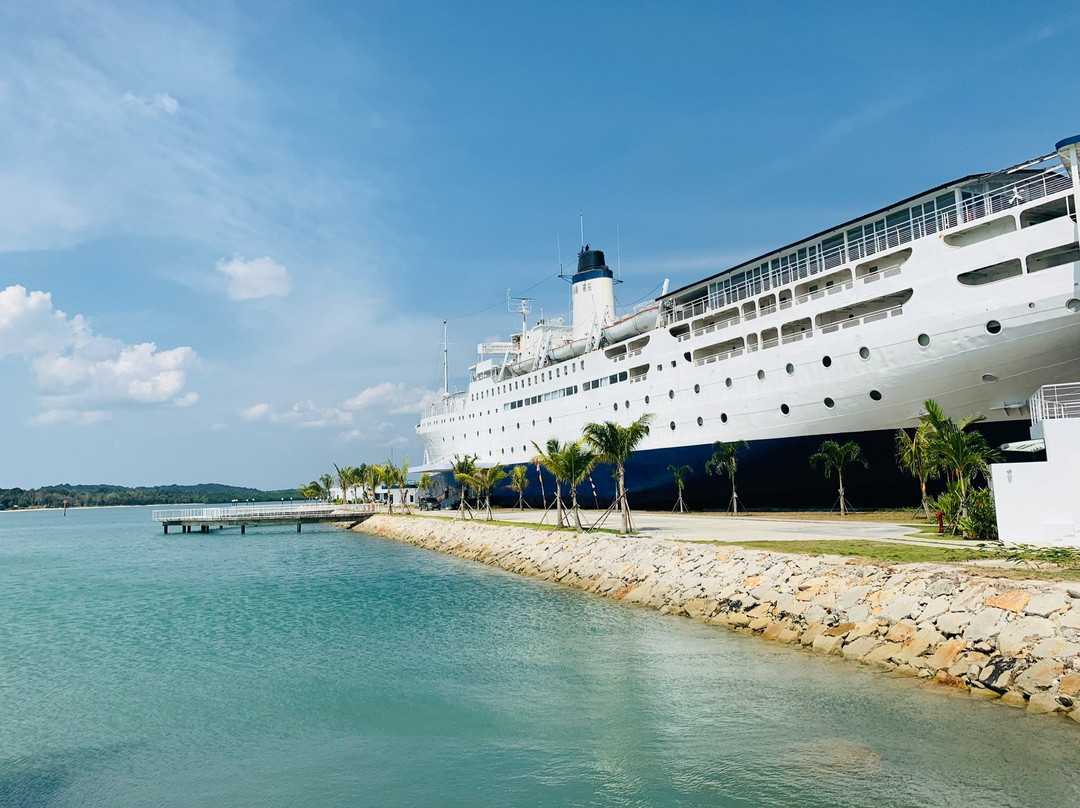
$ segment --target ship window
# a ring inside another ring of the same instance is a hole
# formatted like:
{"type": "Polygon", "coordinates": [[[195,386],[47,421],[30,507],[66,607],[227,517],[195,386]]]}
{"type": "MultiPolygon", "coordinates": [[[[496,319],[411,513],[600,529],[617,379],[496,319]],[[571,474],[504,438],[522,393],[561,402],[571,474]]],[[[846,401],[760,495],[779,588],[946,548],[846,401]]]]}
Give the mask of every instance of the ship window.
{"type": "Polygon", "coordinates": [[[700,385],[695,383],[694,387],[694,391],[696,394],[700,393],[700,385]]]}
{"type": "Polygon", "coordinates": [[[822,359],[822,363],[825,368],[831,367],[832,362],[831,357],[826,355],[822,359]]]}
{"type": "Polygon", "coordinates": [[[781,405],[780,409],[783,415],[788,415],[790,411],[790,410],[789,406],[785,403],[781,405]]]}
{"type": "Polygon", "coordinates": [[[647,394],[644,398],[644,402],[647,406],[650,402],[650,398],[647,394]]]}
{"type": "Polygon", "coordinates": [[[727,423],[728,417],[726,413],[721,413],[720,418],[722,423],[727,423]]]}
{"type": "Polygon", "coordinates": [[[689,362],[692,361],[691,353],[689,352],[684,352],[683,356],[684,356],[685,361],[689,362]]]}
{"type": "Polygon", "coordinates": [[[549,424],[553,423],[552,422],[552,418],[550,415],[548,419],[549,424]]]}
{"type": "Polygon", "coordinates": [[[962,273],[956,277],[960,283],[966,286],[977,286],[992,283],[1021,275],[1023,271],[1019,258],[1003,262],[962,273]]]}
{"type": "Polygon", "coordinates": [[[1027,271],[1031,273],[1050,268],[1080,261],[1080,247],[1076,242],[1059,247],[1035,253],[1027,257],[1027,271]]]}
{"type": "Polygon", "coordinates": [[[987,332],[991,334],[998,334],[1002,329],[1001,323],[995,320],[991,320],[987,322],[986,327],[987,332]]]}
{"type": "Polygon", "coordinates": [[[824,405],[828,408],[832,409],[835,405],[834,400],[830,397],[826,397],[824,400],[824,405]]]}
{"type": "Polygon", "coordinates": [[[628,400],[624,402],[624,407],[627,409],[631,408],[630,407],[630,403],[628,400]]]}
{"type": "Polygon", "coordinates": [[[882,395],[880,391],[876,390],[871,390],[869,394],[870,398],[875,401],[879,401],[882,399],[882,395]]]}
{"type": "Polygon", "coordinates": [[[725,385],[727,388],[731,388],[733,384],[733,380],[729,377],[725,379],[725,385]]]}
{"type": "Polygon", "coordinates": [[[699,416],[697,419],[697,424],[699,427],[703,426],[703,418],[699,416]]]}
{"type": "Polygon", "coordinates": [[[675,360],[672,360],[671,363],[671,367],[675,368],[677,364],[675,360]]]}
{"type": "Polygon", "coordinates": [[[988,383],[995,383],[998,379],[997,375],[987,373],[982,375],[982,381],[988,383]]]}
{"type": "Polygon", "coordinates": [[[757,372],[757,377],[759,381],[763,381],[765,378],[765,374],[764,370],[760,369],[757,372]]]}
{"type": "Polygon", "coordinates": [[[613,409],[614,411],[618,411],[619,405],[618,407],[618,403],[617,402],[613,404],[613,409]]]}
{"type": "Polygon", "coordinates": [[[656,367],[656,368],[658,372],[663,370],[663,368],[662,364],[658,364],[656,367]]]}
{"type": "Polygon", "coordinates": [[[673,390],[669,390],[669,399],[674,399],[675,395],[673,390]]]}
{"type": "Polygon", "coordinates": [[[676,427],[676,425],[674,421],[671,421],[669,425],[671,430],[674,431],[676,427]]]}
{"type": "Polygon", "coordinates": [[[922,347],[926,347],[930,345],[931,340],[929,334],[922,333],[918,335],[917,340],[918,344],[922,347]]]}
{"type": "Polygon", "coordinates": [[[1066,303],[1066,308],[1070,311],[1074,313],[1080,313],[1080,300],[1074,298],[1070,298],[1066,303]]]}
{"type": "Polygon", "coordinates": [[[628,380],[628,371],[623,371],[618,374],[618,381],[621,382],[628,380]]]}
{"type": "Polygon", "coordinates": [[[870,356],[870,349],[864,346],[860,348],[859,353],[860,357],[864,360],[868,360],[870,356]]]}
{"type": "Polygon", "coordinates": [[[793,375],[795,371],[795,367],[792,363],[788,363],[785,368],[788,375],[793,375]]]}

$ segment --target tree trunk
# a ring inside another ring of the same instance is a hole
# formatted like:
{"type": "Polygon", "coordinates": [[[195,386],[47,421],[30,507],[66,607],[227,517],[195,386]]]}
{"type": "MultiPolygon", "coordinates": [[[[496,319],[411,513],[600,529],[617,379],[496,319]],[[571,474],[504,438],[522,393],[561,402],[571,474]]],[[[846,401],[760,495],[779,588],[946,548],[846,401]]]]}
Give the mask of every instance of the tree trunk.
{"type": "Polygon", "coordinates": [[[576,486],[573,486],[571,490],[572,492],[572,510],[576,526],[579,531],[583,530],[582,524],[580,518],[580,514],[578,504],[576,486]]]}
{"type": "Polygon", "coordinates": [[[556,480],[556,493],[557,528],[561,530],[564,526],[563,509],[563,504],[561,498],[561,484],[556,480]]]}
{"type": "Polygon", "coordinates": [[[735,483],[735,478],[733,474],[731,478],[732,488],[732,497],[733,515],[737,517],[738,515],[738,504],[737,491],[735,483]]]}
{"type": "Polygon", "coordinates": [[[625,472],[623,464],[619,463],[617,467],[618,473],[618,485],[620,501],[621,523],[621,531],[624,535],[629,533],[630,527],[630,516],[625,484],[625,472]]]}
{"type": "Polygon", "coordinates": [[[930,509],[929,502],[926,491],[926,480],[922,479],[920,481],[921,487],[922,505],[925,516],[928,522],[930,519],[930,509]]]}

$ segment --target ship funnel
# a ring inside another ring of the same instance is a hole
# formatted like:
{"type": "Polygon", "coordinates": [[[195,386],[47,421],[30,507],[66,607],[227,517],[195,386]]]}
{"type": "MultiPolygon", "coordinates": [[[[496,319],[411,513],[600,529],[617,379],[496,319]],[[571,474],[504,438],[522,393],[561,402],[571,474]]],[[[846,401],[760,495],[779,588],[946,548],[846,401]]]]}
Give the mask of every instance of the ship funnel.
{"type": "Polygon", "coordinates": [[[604,253],[599,250],[593,250],[587,245],[578,255],[577,270],[571,279],[572,285],[572,338],[576,340],[586,337],[596,329],[603,327],[614,320],[615,308],[613,285],[613,273],[605,263],[604,253]]]}

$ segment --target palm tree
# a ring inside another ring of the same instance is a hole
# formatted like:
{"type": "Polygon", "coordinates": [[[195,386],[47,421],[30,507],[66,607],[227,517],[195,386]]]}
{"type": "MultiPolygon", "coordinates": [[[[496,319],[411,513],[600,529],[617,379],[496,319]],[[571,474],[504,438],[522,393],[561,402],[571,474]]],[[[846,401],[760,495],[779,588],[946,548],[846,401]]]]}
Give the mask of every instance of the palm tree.
{"type": "Polygon", "coordinates": [[[330,474],[322,474],[318,480],[321,486],[321,494],[329,501],[332,487],[334,482],[334,477],[330,474]]]}
{"type": "Polygon", "coordinates": [[[354,489],[358,483],[358,469],[352,466],[338,467],[335,463],[335,469],[337,473],[337,477],[338,483],[342,491],[342,496],[343,502],[348,502],[348,492],[354,489]]]}
{"type": "Polygon", "coordinates": [[[683,513],[688,511],[684,501],[683,495],[685,484],[684,477],[688,475],[693,471],[692,467],[685,465],[678,467],[670,464],[667,469],[672,472],[675,480],[678,492],[678,496],[676,504],[673,510],[678,510],[683,513]]]}
{"type": "Polygon", "coordinates": [[[452,472],[461,489],[459,508],[459,515],[462,521],[465,517],[466,501],[466,491],[469,484],[469,479],[478,469],[477,463],[478,455],[466,455],[462,457],[455,455],[451,465],[452,472]]]}
{"type": "Polygon", "coordinates": [[[406,488],[409,465],[409,457],[405,455],[399,467],[395,467],[395,483],[398,488],[400,496],[402,508],[405,513],[410,513],[406,499],[406,488]]]}
{"type": "Polygon", "coordinates": [[[491,491],[508,475],[502,466],[497,465],[489,468],[478,468],[470,474],[462,475],[463,480],[475,488],[479,497],[483,497],[488,521],[493,519],[491,504],[491,491]]]}
{"type": "Polygon", "coordinates": [[[306,499],[316,499],[320,498],[323,489],[318,481],[313,481],[297,489],[299,494],[306,499]]]}
{"type": "Polygon", "coordinates": [[[625,534],[631,530],[630,508],[627,496],[624,465],[632,454],[649,433],[650,429],[649,425],[653,418],[652,413],[646,413],[626,427],[621,426],[613,421],[586,424],[583,430],[584,439],[595,453],[597,462],[614,464],[616,468],[617,496],[622,519],[621,532],[625,534]]]}
{"type": "Polygon", "coordinates": [[[1002,457],[998,451],[989,446],[984,436],[976,431],[958,430],[948,433],[933,442],[933,449],[941,466],[956,485],[960,506],[960,517],[966,517],[971,486],[976,475],[986,475],[990,462],[1000,461],[1002,457]]]}
{"type": "Polygon", "coordinates": [[[930,505],[927,493],[927,481],[938,474],[937,465],[932,446],[933,428],[929,422],[923,421],[910,436],[905,429],[898,429],[895,437],[897,462],[901,468],[909,473],[919,481],[921,493],[921,503],[926,520],[930,520],[930,505]]]}
{"type": "Polygon", "coordinates": [[[559,482],[567,484],[571,492],[571,508],[578,530],[583,530],[577,496],[577,487],[599,461],[599,455],[584,445],[584,441],[575,441],[563,445],[559,451],[548,455],[548,467],[559,482]]]}
{"type": "Polygon", "coordinates": [[[369,473],[373,494],[373,498],[376,493],[379,486],[384,485],[387,490],[387,496],[386,500],[389,514],[393,512],[392,507],[392,499],[390,495],[390,488],[395,477],[393,467],[386,465],[372,464],[369,468],[369,473]]]}
{"type": "Polygon", "coordinates": [[[731,485],[732,493],[729,505],[734,515],[738,517],[738,500],[736,487],[737,455],[742,450],[748,448],[748,443],[743,440],[731,442],[714,442],[712,446],[713,452],[711,457],[706,463],[706,472],[718,476],[727,472],[731,485]]]}
{"type": "Polygon", "coordinates": [[[524,495],[524,491],[528,485],[527,465],[517,465],[512,468],[510,475],[511,480],[509,486],[519,494],[518,505],[518,510],[522,512],[525,506],[524,495]]]}
{"type": "Polygon", "coordinates": [[[425,472],[421,474],[418,483],[418,491],[423,491],[430,495],[430,490],[433,483],[433,478],[429,473],[425,472]]]}
{"type": "Polygon", "coordinates": [[[832,470],[837,472],[839,487],[839,500],[841,517],[846,515],[847,505],[844,489],[843,476],[843,468],[852,463],[861,463],[864,467],[868,467],[868,461],[862,456],[859,444],[854,441],[849,441],[841,446],[836,441],[826,440],[810,458],[810,465],[815,468],[820,464],[824,464],[824,472],[827,479],[831,477],[832,470]]]}
{"type": "Polygon", "coordinates": [[[366,485],[369,478],[368,472],[369,468],[368,463],[362,463],[355,468],[354,485],[359,488],[359,493],[360,501],[367,501],[367,492],[366,485]]]}
{"type": "Polygon", "coordinates": [[[545,445],[545,449],[541,449],[537,443],[532,443],[538,454],[533,458],[533,462],[538,464],[549,471],[555,478],[556,486],[555,493],[556,519],[556,528],[561,530],[564,526],[563,511],[564,507],[561,497],[561,479],[555,471],[557,464],[554,458],[562,452],[563,446],[557,438],[549,438],[545,445]]]}

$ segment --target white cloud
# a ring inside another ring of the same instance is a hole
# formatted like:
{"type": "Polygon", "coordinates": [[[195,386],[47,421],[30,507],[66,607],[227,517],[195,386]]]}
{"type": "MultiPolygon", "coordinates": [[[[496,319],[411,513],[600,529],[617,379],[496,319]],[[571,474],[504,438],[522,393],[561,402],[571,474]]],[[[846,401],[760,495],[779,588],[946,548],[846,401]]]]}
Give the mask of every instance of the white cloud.
{"type": "Polygon", "coordinates": [[[160,93],[148,98],[137,97],[129,91],[121,99],[121,105],[126,107],[135,108],[142,112],[152,115],[157,115],[163,112],[169,115],[175,115],[179,109],[179,102],[167,93],[160,93]]]}
{"type": "Polygon", "coordinates": [[[376,409],[389,414],[420,413],[425,406],[428,398],[432,395],[430,391],[410,387],[403,383],[384,382],[365,389],[355,396],[346,400],[341,406],[347,410],[357,410],[376,409]]]}
{"type": "Polygon", "coordinates": [[[284,297],[290,293],[293,287],[293,282],[285,267],[275,262],[267,256],[246,262],[241,256],[228,261],[222,259],[217,262],[216,269],[229,278],[228,295],[234,300],[248,300],[271,296],[284,297]]]}
{"type": "Polygon", "coordinates": [[[95,334],[82,316],[69,317],[61,310],[54,308],[51,295],[42,291],[28,291],[19,284],[0,290],[0,359],[12,355],[30,359],[44,411],[30,421],[40,426],[72,421],[87,424],[103,420],[109,416],[108,406],[165,404],[168,402],[188,407],[199,399],[195,392],[183,392],[189,370],[197,361],[196,352],[188,346],[161,351],[151,342],[132,345],[95,334]]]}
{"type": "Polygon", "coordinates": [[[300,428],[312,428],[341,427],[351,425],[354,420],[352,414],[335,407],[319,407],[311,401],[294,403],[288,410],[278,412],[270,403],[259,403],[240,411],[239,415],[242,419],[252,421],[263,421],[276,424],[284,424],[300,428]]]}

